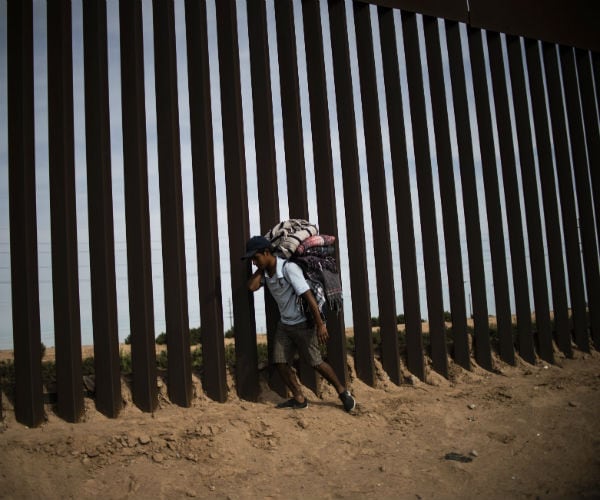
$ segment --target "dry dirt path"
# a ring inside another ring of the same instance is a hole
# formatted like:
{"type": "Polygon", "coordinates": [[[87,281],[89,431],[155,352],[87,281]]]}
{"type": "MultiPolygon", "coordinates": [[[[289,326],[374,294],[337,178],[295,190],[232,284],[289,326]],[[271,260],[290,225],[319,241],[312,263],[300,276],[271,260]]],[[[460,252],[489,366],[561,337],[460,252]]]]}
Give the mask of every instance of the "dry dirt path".
{"type": "Polygon", "coordinates": [[[322,400],[312,396],[307,411],[275,410],[272,406],[281,399],[266,389],[258,403],[237,400],[232,389],[228,403],[214,403],[201,394],[200,388],[191,408],[174,407],[163,396],[160,409],[153,414],[143,414],[128,401],[119,419],[108,419],[96,411],[88,398],[84,422],[72,425],[57,418],[47,406],[48,421],[38,429],[29,429],[17,423],[4,397],[4,421],[0,423],[0,498],[148,499],[208,498],[233,499],[276,498],[415,498],[600,498],[600,355],[576,353],[576,359],[559,358],[556,365],[519,365],[513,368],[497,363],[498,374],[477,369],[468,373],[452,365],[451,381],[430,373],[428,383],[414,382],[395,387],[379,372],[377,389],[353,380],[352,387],[359,404],[354,414],[343,413],[333,392],[326,388],[322,400]]]}

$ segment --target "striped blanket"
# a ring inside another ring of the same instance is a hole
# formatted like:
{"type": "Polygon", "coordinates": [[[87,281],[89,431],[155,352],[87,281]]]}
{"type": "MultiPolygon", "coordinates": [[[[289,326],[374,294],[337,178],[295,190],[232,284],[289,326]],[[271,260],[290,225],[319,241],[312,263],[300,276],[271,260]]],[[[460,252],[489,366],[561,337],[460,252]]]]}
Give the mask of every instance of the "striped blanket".
{"type": "Polygon", "coordinates": [[[334,245],[336,239],[335,236],[324,235],[322,234],[316,234],[318,235],[311,236],[302,241],[298,246],[295,253],[298,255],[302,255],[306,253],[307,250],[313,248],[328,247],[334,245]]]}
{"type": "Polygon", "coordinates": [[[288,259],[295,253],[299,245],[305,240],[310,237],[318,234],[318,230],[317,226],[303,219],[289,219],[291,220],[282,221],[265,234],[265,237],[271,242],[274,253],[288,259]]]}

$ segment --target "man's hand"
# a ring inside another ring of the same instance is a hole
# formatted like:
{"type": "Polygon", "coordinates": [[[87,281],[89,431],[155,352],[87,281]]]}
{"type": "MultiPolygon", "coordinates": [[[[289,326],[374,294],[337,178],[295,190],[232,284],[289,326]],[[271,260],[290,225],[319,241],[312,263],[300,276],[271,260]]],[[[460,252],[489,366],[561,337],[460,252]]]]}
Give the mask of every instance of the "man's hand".
{"type": "Polygon", "coordinates": [[[263,272],[261,269],[257,269],[252,275],[248,281],[247,286],[249,290],[249,291],[254,292],[261,288],[262,284],[262,276],[263,272]]]}
{"type": "Polygon", "coordinates": [[[329,334],[325,323],[322,317],[315,298],[311,290],[307,290],[302,296],[304,297],[307,303],[313,317],[316,327],[317,338],[321,344],[325,344],[329,338],[329,334]]]}
{"type": "Polygon", "coordinates": [[[329,334],[325,323],[321,323],[320,325],[317,325],[317,336],[318,340],[321,345],[327,344],[326,343],[329,338],[329,334]]]}

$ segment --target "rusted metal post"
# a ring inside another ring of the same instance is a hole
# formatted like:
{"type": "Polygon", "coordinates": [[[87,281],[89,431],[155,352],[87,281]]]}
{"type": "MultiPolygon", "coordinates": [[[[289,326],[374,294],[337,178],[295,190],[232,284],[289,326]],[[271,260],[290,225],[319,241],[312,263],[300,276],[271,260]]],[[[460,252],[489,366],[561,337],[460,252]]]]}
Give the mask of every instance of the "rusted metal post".
{"type": "MultiPolygon", "coordinates": [[[[528,277],[525,248],[525,243],[516,164],[506,78],[506,69],[503,58],[501,36],[497,33],[487,33],[487,40],[494,101],[499,140],[498,146],[500,154],[508,230],[509,243],[517,324],[517,333],[521,352],[534,353],[534,348],[531,317],[531,306],[529,296],[528,277]]],[[[515,357],[512,331],[509,335],[505,335],[500,338],[500,355],[503,360],[511,364],[515,364],[515,357]]]]}
{"type": "Polygon", "coordinates": [[[393,11],[389,9],[378,8],[387,109],[388,128],[390,132],[390,149],[395,197],[397,228],[399,238],[400,264],[402,278],[403,306],[405,321],[406,361],[409,371],[421,379],[425,380],[425,366],[423,350],[421,313],[420,309],[419,282],[417,267],[415,232],[412,207],[409,170],[403,107],[400,85],[400,77],[393,11]]]}
{"type": "Polygon", "coordinates": [[[539,356],[546,361],[553,362],[553,353],[548,294],[549,287],[546,275],[546,267],[541,222],[540,208],[530,120],[528,108],[523,62],[520,39],[510,35],[507,39],[509,65],[519,153],[521,178],[525,195],[524,200],[531,268],[533,294],[535,307],[536,329],[536,345],[539,356]]]}
{"type": "MultiPolygon", "coordinates": [[[[307,66],[307,76],[310,106],[312,138],[314,155],[314,166],[320,229],[321,233],[334,235],[339,243],[336,204],[336,197],[334,180],[328,105],[323,43],[323,35],[321,25],[320,4],[319,0],[302,0],[307,66]]],[[[346,343],[343,311],[336,315],[332,312],[328,313],[327,322],[330,339],[327,345],[328,361],[344,385],[348,379],[346,352],[346,343]]],[[[394,338],[395,346],[388,346],[388,351],[397,353],[397,334],[394,338]]],[[[340,266],[339,244],[336,247],[336,260],[340,266]]],[[[394,379],[393,372],[389,375],[395,383],[399,383],[399,379],[394,379]]]]}
{"type": "Polygon", "coordinates": [[[108,86],[107,35],[106,4],[104,0],[83,2],[83,33],[84,43],[86,146],[88,196],[88,215],[93,328],[94,343],[95,397],[96,408],[108,417],[117,417],[122,405],[115,272],[111,164],[110,120],[108,86]]]}
{"type": "Polygon", "coordinates": [[[458,213],[456,198],[456,183],[452,158],[451,143],[446,100],[446,87],[444,79],[438,19],[424,15],[423,20],[433,115],[438,173],[439,177],[446,258],[452,325],[454,361],[465,369],[471,368],[467,329],[467,317],[464,287],[464,278],[460,240],[458,213]]]}
{"type": "Polygon", "coordinates": [[[429,132],[426,116],[424,86],[418,36],[417,20],[415,14],[402,12],[401,16],[403,32],[410,106],[414,145],[416,176],[417,182],[422,234],[428,316],[432,363],[434,370],[446,377],[448,376],[448,364],[444,322],[438,234],[436,218],[431,157],[429,149],[429,132]]]}
{"type": "Polygon", "coordinates": [[[544,215],[552,293],[555,338],[558,346],[565,355],[572,356],[570,325],[569,321],[562,239],[553,157],[549,132],[548,113],[542,71],[539,42],[525,38],[525,46],[529,84],[532,108],[535,125],[535,132],[544,215]]]}
{"type": "Polygon", "coordinates": [[[342,177],[344,189],[344,202],[346,221],[352,302],[354,337],[356,349],[355,354],[355,366],[358,377],[370,385],[374,385],[374,366],[370,314],[369,290],[368,286],[362,202],[361,186],[357,145],[357,134],[351,75],[345,5],[344,0],[333,0],[328,2],[333,62],[333,71],[336,90],[336,96],[342,177]]]}
{"type": "Polygon", "coordinates": [[[235,0],[221,0],[216,3],[219,63],[220,73],[225,174],[226,178],[229,239],[236,357],[236,383],[238,395],[243,399],[256,400],[259,393],[256,339],[256,329],[252,294],[247,290],[247,281],[250,274],[250,262],[239,260],[244,251],[246,242],[249,237],[249,219],[244,146],[239,57],[235,0]]]}
{"type": "MultiPolygon", "coordinates": [[[[596,231],[600,230],[600,134],[598,116],[595,105],[593,79],[588,51],[575,48],[575,53],[583,116],[583,120],[589,165],[589,173],[593,196],[592,202],[596,215],[596,231]]],[[[593,305],[589,303],[589,309],[592,338],[596,349],[600,351],[600,324],[599,311],[592,309],[593,305]]],[[[600,290],[595,289],[595,294],[599,294],[600,290]]],[[[600,92],[596,86],[596,93],[600,92]]],[[[600,239],[600,232],[596,236],[600,239]]]]}
{"type": "Polygon", "coordinates": [[[298,70],[293,4],[292,0],[279,0],[274,3],[275,11],[281,99],[285,154],[285,159],[287,179],[289,212],[291,217],[308,219],[308,209],[302,122],[298,70]]]}
{"type": "MultiPolygon", "coordinates": [[[[280,220],[274,128],[273,107],[270,73],[270,63],[268,42],[266,8],[264,0],[247,0],[248,31],[250,54],[255,142],[258,195],[259,199],[261,233],[264,234],[280,220]]],[[[279,310],[267,287],[264,287],[269,367],[269,386],[284,398],[287,394],[287,389],[281,377],[272,364],[273,346],[274,337],[279,319],[279,310]]]]}
{"type": "Polygon", "coordinates": [[[470,287],[473,305],[474,339],[481,339],[475,342],[474,351],[476,362],[482,366],[489,366],[491,361],[485,346],[489,341],[489,330],[487,296],[483,258],[482,239],[479,210],[478,191],[475,174],[473,144],[471,132],[473,128],[470,120],[466,87],[464,63],[461,42],[460,27],[458,23],[446,21],[446,30],[448,51],[458,148],[460,161],[460,172],[464,210],[466,215],[465,220],[469,266],[470,287]]]}
{"type": "MultiPolygon", "coordinates": [[[[309,219],[305,163],[298,69],[294,16],[292,0],[280,0],[274,3],[275,9],[281,100],[285,154],[288,203],[290,218],[309,219]]],[[[299,373],[301,381],[315,393],[319,392],[319,378],[317,372],[300,358],[299,365],[299,373]]]]}
{"type": "Polygon", "coordinates": [[[192,397],[190,341],[185,252],[185,237],[184,233],[178,101],[174,9],[172,0],[153,0],[154,49],[157,122],[158,163],[160,190],[161,224],[166,329],[169,359],[168,368],[168,390],[170,400],[180,406],[189,407],[192,397]]]}
{"type": "MultiPolygon", "coordinates": [[[[486,74],[485,72],[482,34],[482,30],[468,28],[468,37],[476,110],[485,193],[492,264],[498,335],[502,336],[512,334],[512,326],[509,295],[505,243],[501,212],[498,175],[496,162],[486,74]]],[[[476,349],[480,351],[480,355],[485,369],[492,369],[489,334],[475,338],[476,349]]]]}
{"type": "MultiPolygon", "coordinates": [[[[377,293],[379,309],[379,321],[382,340],[386,339],[386,345],[382,345],[382,355],[394,379],[399,381],[399,355],[398,351],[395,294],[391,248],[389,216],[387,202],[387,191],[383,158],[383,150],[373,46],[370,11],[368,5],[353,3],[357,45],[358,67],[360,82],[366,153],[373,232],[373,253],[377,283],[377,293]]],[[[368,354],[373,347],[361,346],[356,338],[357,350],[364,349],[368,354]]]]}
{"type": "MultiPolygon", "coordinates": [[[[600,165],[600,140],[599,119],[598,112],[596,108],[596,99],[600,99],[600,90],[597,83],[595,89],[589,50],[575,49],[575,55],[581,96],[584,127],[586,134],[586,143],[589,161],[594,210],[596,214],[600,214],[600,169],[593,167],[600,165]]],[[[597,234],[600,234],[600,217],[596,216],[596,228],[597,234]]]]}
{"type": "Polygon", "coordinates": [[[566,256],[574,336],[575,343],[582,351],[589,351],[589,342],[585,292],[575,203],[575,191],[572,179],[571,157],[569,147],[567,127],[563,102],[563,94],[557,49],[556,45],[543,43],[542,47],[549,107],[552,129],[552,136],[556,161],[556,169],[560,198],[561,215],[563,221],[564,241],[566,256]]]}
{"type": "Polygon", "coordinates": [[[31,0],[7,3],[7,51],[8,151],[11,275],[14,362],[15,372],[15,414],[17,421],[30,427],[38,427],[44,420],[43,395],[41,371],[41,343],[38,276],[35,168],[33,52],[33,10],[31,0]]]}
{"type": "Polygon", "coordinates": [[[559,47],[570,141],[578,211],[579,217],[578,222],[581,238],[589,318],[590,332],[593,339],[597,339],[600,334],[600,275],[598,253],[598,246],[595,231],[594,217],[589,179],[589,169],[586,151],[585,136],[581,106],[579,86],[574,52],[573,48],[559,47]]]}
{"type": "Polygon", "coordinates": [[[48,110],[50,191],[54,320],[56,349],[57,409],[59,416],[70,422],[78,422],[83,414],[83,387],[81,367],[81,336],[77,247],[77,235],[75,187],[72,68],[71,3],[67,0],[61,0],[47,4],[48,70],[48,110]]]}
{"type": "Polygon", "coordinates": [[[120,39],[121,43],[121,83],[123,146],[127,251],[132,364],[133,372],[133,401],[142,410],[148,412],[154,411],[158,404],[156,377],[156,360],[152,282],[148,190],[146,126],[141,2],[137,0],[119,2],[120,39]]]}
{"type": "Polygon", "coordinates": [[[186,0],[185,7],[187,51],[192,163],[194,188],[195,220],[200,310],[204,376],[203,387],[206,394],[215,401],[224,402],[227,397],[227,388],[223,329],[223,316],[217,214],[217,197],[215,183],[215,174],[210,86],[206,5],[205,1],[186,0]]]}

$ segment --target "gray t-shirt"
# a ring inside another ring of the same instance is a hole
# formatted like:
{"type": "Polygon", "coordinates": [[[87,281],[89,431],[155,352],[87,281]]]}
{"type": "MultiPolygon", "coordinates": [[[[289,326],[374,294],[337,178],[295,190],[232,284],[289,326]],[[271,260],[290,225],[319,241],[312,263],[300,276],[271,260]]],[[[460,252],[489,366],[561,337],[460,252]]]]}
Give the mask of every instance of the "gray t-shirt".
{"type": "Polygon", "coordinates": [[[264,281],[278,305],[280,313],[280,319],[283,324],[292,325],[306,321],[306,317],[299,304],[298,297],[305,293],[310,288],[304,277],[302,269],[296,264],[277,257],[276,271],[273,276],[269,277],[265,271],[264,276],[264,281]]]}

